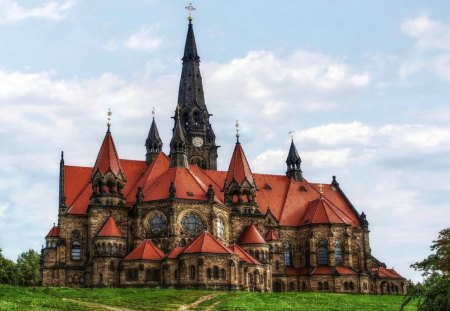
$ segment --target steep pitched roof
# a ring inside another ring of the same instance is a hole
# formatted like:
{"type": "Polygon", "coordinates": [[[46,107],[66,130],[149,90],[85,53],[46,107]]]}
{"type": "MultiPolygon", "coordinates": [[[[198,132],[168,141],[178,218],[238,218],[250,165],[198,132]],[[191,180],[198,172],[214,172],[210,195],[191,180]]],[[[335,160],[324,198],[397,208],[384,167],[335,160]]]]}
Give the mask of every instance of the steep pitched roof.
{"type": "Polygon", "coordinates": [[[403,277],[393,269],[389,269],[382,267],[375,267],[377,268],[372,268],[372,272],[373,272],[380,278],[399,279],[403,279],[403,277]]]}
{"type": "Polygon", "coordinates": [[[245,261],[246,263],[254,265],[258,265],[261,264],[259,261],[252,256],[246,251],[239,246],[235,244],[233,244],[230,249],[236,254],[238,255],[241,260],[241,261],[245,261]]]}
{"type": "Polygon", "coordinates": [[[266,244],[266,242],[259,232],[255,226],[256,225],[251,224],[245,228],[238,242],[238,244],[242,245],[245,244],[266,244]]]}
{"type": "Polygon", "coordinates": [[[111,133],[108,129],[101,146],[94,166],[92,171],[93,175],[98,169],[103,175],[110,169],[116,175],[123,171],[120,164],[119,158],[117,152],[111,133]]]}
{"type": "Polygon", "coordinates": [[[242,184],[246,179],[252,186],[254,183],[254,178],[252,173],[248,162],[242,147],[238,141],[235,146],[229,166],[227,174],[225,181],[225,185],[229,185],[234,179],[238,184],[242,184]]]}
{"type": "Polygon", "coordinates": [[[293,140],[292,139],[286,162],[288,164],[300,164],[301,160],[293,140]]]}
{"type": "Polygon", "coordinates": [[[121,232],[113,218],[113,217],[110,216],[106,221],[101,229],[97,235],[97,237],[123,237],[122,233],[121,232]]]}
{"type": "Polygon", "coordinates": [[[151,240],[145,240],[140,244],[123,259],[127,261],[136,260],[145,260],[158,261],[163,259],[164,255],[163,251],[153,244],[151,240]]]}
{"type": "Polygon", "coordinates": [[[321,197],[309,203],[305,214],[299,223],[299,225],[312,224],[337,223],[344,224],[349,224],[347,217],[325,199],[321,197]]]}
{"type": "Polygon", "coordinates": [[[170,251],[166,256],[167,259],[174,259],[178,258],[178,257],[183,251],[185,247],[176,247],[170,251]]]}
{"type": "Polygon", "coordinates": [[[48,233],[46,237],[46,238],[49,237],[59,237],[60,229],[60,228],[54,225],[50,231],[48,233]]]}
{"type": "Polygon", "coordinates": [[[264,239],[266,240],[264,241],[275,241],[279,240],[277,233],[273,230],[269,230],[266,235],[264,239]]]}
{"type": "Polygon", "coordinates": [[[193,240],[190,244],[186,246],[182,253],[183,254],[203,253],[226,254],[234,254],[232,251],[207,231],[204,231],[193,240]]]}

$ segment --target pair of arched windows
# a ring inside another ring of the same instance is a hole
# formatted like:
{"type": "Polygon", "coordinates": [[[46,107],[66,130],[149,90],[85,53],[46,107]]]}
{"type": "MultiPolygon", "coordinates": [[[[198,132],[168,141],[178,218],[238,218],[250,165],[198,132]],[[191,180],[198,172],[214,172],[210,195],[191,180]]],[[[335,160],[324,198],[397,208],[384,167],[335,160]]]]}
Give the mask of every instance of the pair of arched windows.
{"type": "Polygon", "coordinates": [[[323,282],[318,282],[318,290],[329,290],[329,284],[326,280],[325,282],[321,283],[323,282]]]}

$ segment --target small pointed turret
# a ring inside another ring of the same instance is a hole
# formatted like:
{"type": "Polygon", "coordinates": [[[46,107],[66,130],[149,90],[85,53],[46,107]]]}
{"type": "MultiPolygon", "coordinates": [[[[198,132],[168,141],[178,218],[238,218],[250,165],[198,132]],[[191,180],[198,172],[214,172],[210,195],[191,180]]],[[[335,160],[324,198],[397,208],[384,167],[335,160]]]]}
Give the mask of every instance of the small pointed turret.
{"type": "Polygon", "coordinates": [[[60,166],[59,179],[59,204],[58,227],[60,224],[60,216],[66,213],[67,209],[66,204],[66,198],[64,192],[65,192],[64,187],[65,172],[64,171],[65,164],[64,163],[64,153],[62,150],[61,152],[60,166]]]}
{"type": "Polygon", "coordinates": [[[121,192],[126,181],[120,162],[110,129],[110,124],[108,121],[108,129],[101,146],[94,166],[92,172],[91,183],[92,181],[93,192],[92,196],[96,197],[104,195],[114,195],[123,199],[123,195],[121,192]]]}
{"type": "Polygon", "coordinates": [[[162,151],[162,148],[163,144],[159,134],[159,132],[157,128],[154,115],[154,111],[152,112],[153,116],[152,123],[145,144],[147,152],[146,155],[146,161],[147,165],[151,165],[150,164],[156,156],[158,154],[162,151]]]}
{"type": "Polygon", "coordinates": [[[286,174],[288,178],[293,178],[298,181],[302,181],[303,179],[301,167],[301,159],[298,153],[295,145],[292,138],[288,156],[286,162],[287,166],[287,170],[286,174]]]}
{"type": "Polygon", "coordinates": [[[239,140],[239,135],[238,124],[236,121],[236,136],[237,140],[230,163],[224,185],[225,199],[226,203],[254,203],[256,192],[256,184],[248,162],[243,149],[239,140]],[[235,197],[237,201],[233,199],[235,197]]]}
{"type": "Polygon", "coordinates": [[[175,116],[176,122],[175,120],[175,125],[173,131],[173,136],[170,143],[170,157],[171,161],[170,163],[170,167],[188,167],[188,164],[186,150],[186,140],[183,128],[180,121],[179,110],[179,106],[177,106],[177,111],[175,116]]]}

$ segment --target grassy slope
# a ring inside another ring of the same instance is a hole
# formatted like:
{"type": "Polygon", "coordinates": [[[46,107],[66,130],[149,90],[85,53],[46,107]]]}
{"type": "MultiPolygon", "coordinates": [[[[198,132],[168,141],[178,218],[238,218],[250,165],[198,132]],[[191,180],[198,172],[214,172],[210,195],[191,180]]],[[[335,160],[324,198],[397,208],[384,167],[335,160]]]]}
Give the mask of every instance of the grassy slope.
{"type": "MultiPolygon", "coordinates": [[[[306,310],[310,311],[321,310],[398,310],[402,300],[401,296],[378,296],[312,293],[264,293],[232,292],[218,292],[194,290],[152,289],[113,289],[109,288],[97,289],[40,288],[34,289],[0,285],[0,310],[69,310],[73,311],[84,310],[108,310],[107,306],[115,307],[117,310],[125,308],[133,310],[175,310],[182,306],[195,302],[203,296],[210,294],[217,294],[213,298],[198,305],[196,310],[204,310],[209,306],[213,305],[213,310],[306,310]]],[[[408,310],[416,310],[412,306],[408,310]]]]}

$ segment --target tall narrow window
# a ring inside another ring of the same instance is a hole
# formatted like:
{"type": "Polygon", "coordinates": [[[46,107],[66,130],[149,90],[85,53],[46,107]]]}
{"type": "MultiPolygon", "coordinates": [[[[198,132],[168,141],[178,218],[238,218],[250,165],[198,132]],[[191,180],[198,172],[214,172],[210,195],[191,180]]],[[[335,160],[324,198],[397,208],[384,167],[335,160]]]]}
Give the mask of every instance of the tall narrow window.
{"type": "Polygon", "coordinates": [[[190,277],[191,279],[195,279],[196,275],[196,270],[195,266],[190,266],[190,277]]]}
{"type": "Polygon", "coordinates": [[[224,232],[224,224],[221,218],[217,217],[216,219],[216,223],[217,235],[219,238],[223,238],[224,232]]]}
{"type": "Polygon", "coordinates": [[[321,265],[328,265],[328,257],[327,242],[324,240],[320,240],[319,242],[319,246],[317,252],[318,264],[321,265]]]}
{"type": "Polygon", "coordinates": [[[335,265],[341,265],[343,264],[342,251],[342,243],[341,241],[337,241],[335,245],[335,265]]]}
{"type": "Polygon", "coordinates": [[[74,260],[80,260],[81,258],[81,249],[80,238],[80,234],[78,230],[76,230],[72,232],[72,236],[71,253],[71,259],[74,260]]]}
{"type": "Polygon", "coordinates": [[[285,266],[292,266],[292,252],[291,247],[289,243],[290,242],[285,242],[284,247],[284,258],[285,266]]]}

